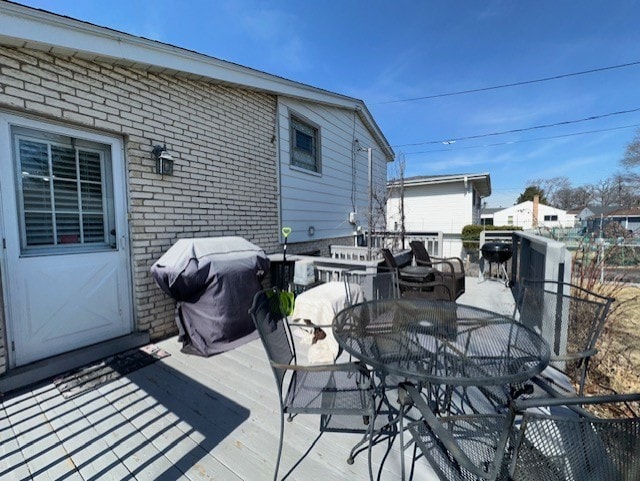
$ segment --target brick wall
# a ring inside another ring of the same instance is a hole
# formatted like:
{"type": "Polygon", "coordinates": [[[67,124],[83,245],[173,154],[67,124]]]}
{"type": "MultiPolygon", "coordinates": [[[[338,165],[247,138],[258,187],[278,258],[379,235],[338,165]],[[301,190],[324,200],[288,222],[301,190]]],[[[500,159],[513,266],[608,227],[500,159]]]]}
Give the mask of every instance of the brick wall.
{"type": "Polygon", "coordinates": [[[39,51],[0,47],[0,107],[37,115],[40,119],[60,121],[74,127],[86,127],[124,136],[127,162],[134,292],[137,329],[150,331],[152,338],[161,338],[175,333],[173,302],[156,287],[148,269],[178,238],[232,235],[241,236],[271,252],[278,251],[278,213],[275,126],[276,100],[274,96],[241,89],[101,63],[50,55],[39,51]],[[175,159],[174,176],[155,175],[155,165],[150,153],[155,144],[165,144],[175,159]]]}

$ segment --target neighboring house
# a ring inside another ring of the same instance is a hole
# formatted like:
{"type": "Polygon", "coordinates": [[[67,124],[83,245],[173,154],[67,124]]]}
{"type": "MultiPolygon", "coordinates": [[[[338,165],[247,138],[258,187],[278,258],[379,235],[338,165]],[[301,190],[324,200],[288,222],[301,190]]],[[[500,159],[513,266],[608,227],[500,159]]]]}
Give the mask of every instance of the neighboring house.
{"type": "Polygon", "coordinates": [[[533,201],[526,201],[519,204],[494,212],[493,217],[493,221],[494,225],[506,225],[520,227],[525,230],[536,228],[571,228],[575,226],[576,216],[568,213],[564,210],[555,208],[541,203],[536,203],[533,201]]]}
{"type": "Polygon", "coordinates": [[[573,213],[576,217],[577,223],[580,228],[588,228],[589,226],[590,219],[593,219],[596,215],[599,217],[601,213],[607,212],[606,208],[590,206],[585,206],[581,208],[567,211],[573,213]]]}
{"type": "Polygon", "coordinates": [[[499,207],[497,208],[482,208],[481,213],[481,224],[484,225],[495,225],[494,222],[494,214],[499,211],[503,209],[503,207],[499,207]]]}
{"type": "Polygon", "coordinates": [[[587,232],[599,231],[603,222],[607,217],[609,213],[618,209],[620,207],[614,206],[585,206],[580,212],[577,217],[578,217],[581,227],[586,229],[587,232]]]}
{"type": "Polygon", "coordinates": [[[148,269],[178,238],[234,235],[244,237],[270,253],[281,251],[280,227],[291,226],[290,252],[327,251],[329,243],[351,243],[358,224],[366,225],[368,157],[355,146],[372,147],[373,185],[386,186],[386,165],[395,155],[363,102],[183,49],[16,4],[0,2],[0,164],[0,231],[4,246],[0,259],[3,305],[0,323],[0,374],[41,359],[109,340],[147,331],[153,340],[176,333],[173,304],[154,283],[148,269]],[[156,161],[163,161],[163,171],[157,170],[156,161]]]}
{"type": "Polygon", "coordinates": [[[581,217],[584,214],[586,207],[582,207],[584,208],[577,208],[569,209],[566,211],[568,215],[573,216],[575,219],[575,227],[581,228],[582,227],[586,226],[586,220],[581,217]]]}
{"type": "Polygon", "coordinates": [[[640,233],[640,206],[634,206],[636,207],[624,208],[620,208],[609,212],[605,217],[605,224],[608,222],[615,222],[619,223],[621,227],[630,232],[636,234],[640,233]]]}
{"type": "MultiPolygon", "coordinates": [[[[443,256],[460,256],[462,247],[460,236],[463,226],[470,224],[479,224],[482,200],[491,194],[490,174],[486,173],[410,177],[404,180],[404,211],[406,232],[425,232],[442,231],[445,237],[443,256]]],[[[388,183],[387,220],[387,230],[398,232],[401,228],[401,202],[400,183],[395,180],[388,183]]]]}

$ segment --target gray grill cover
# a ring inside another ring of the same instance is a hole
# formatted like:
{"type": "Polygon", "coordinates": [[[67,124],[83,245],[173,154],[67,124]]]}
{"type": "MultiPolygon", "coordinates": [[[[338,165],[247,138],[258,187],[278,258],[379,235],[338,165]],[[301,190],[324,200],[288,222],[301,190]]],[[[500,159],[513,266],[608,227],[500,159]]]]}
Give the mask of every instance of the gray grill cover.
{"type": "Polygon", "coordinates": [[[218,237],[185,239],[178,240],[150,269],[156,282],[163,291],[177,301],[176,318],[183,352],[207,356],[231,349],[256,337],[255,327],[248,312],[254,296],[261,288],[260,279],[269,267],[269,260],[262,249],[240,237],[218,237]]]}

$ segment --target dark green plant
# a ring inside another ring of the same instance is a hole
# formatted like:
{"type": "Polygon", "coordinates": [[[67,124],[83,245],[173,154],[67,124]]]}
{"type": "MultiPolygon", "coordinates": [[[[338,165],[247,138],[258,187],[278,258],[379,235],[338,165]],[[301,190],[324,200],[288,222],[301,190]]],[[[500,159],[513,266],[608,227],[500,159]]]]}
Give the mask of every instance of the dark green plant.
{"type": "Polygon", "coordinates": [[[482,231],[519,231],[523,228],[509,225],[505,226],[483,225],[477,225],[468,225],[464,226],[461,232],[461,235],[463,246],[467,251],[475,249],[478,249],[480,237],[482,231]]]}

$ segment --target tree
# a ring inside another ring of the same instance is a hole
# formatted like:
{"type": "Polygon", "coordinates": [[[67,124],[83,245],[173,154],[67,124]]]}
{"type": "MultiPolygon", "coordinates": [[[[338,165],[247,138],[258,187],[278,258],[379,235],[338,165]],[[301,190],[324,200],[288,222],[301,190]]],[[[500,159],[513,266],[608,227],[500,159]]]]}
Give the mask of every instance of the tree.
{"type": "Polygon", "coordinates": [[[559,176],[547,179],[541,178],[528,181],[528,185],[537,186],[544,192],[549,205],[565,210],[583,207],[589,204],[593,199],[593,186],[588,185],[584,186],[573,187],[570,181],[567,177],[559,176]]]}
{"type": "Polygon", "coordinates": [[[528,181],[528,185],[533,186],[538,186],[544,193],[544,195],[549,204],[558,207],[560,207],[562,197],[565,197],[567,192],[571,191],[571,183],[567,177],[558,176],[547,179],[537,179],[528,181]]]}
{"type": "Polygon", "coordinates": [[[594,191],[593,186],[589,185],[585,185],[583,186],[579,186],[573,189],[572,196],[572,207],[577,208],[584,207],[588,205],[593,201],[594,195],[594,191]]]}
{"type": "Polygon", "coordinates": [[[627,168],[640,167],[640,130],[638,130],[635,135],[635,136],[627,146],[625,152],[624,156],[622,160],[622,165],[627,168]]]}
{"type": "Polygon", "coordinates": [[[617,197],[616,192],[616,184],[613,179],[609,178],[599,180],[594,186],[594,198],[599,205],[603,206],[607,206],[612,205],[617,197]]]}
{"type": "MultiPolygon", "coordinates": [[[[393,164],[394,172],[386,190],[386,199],[397,197],[399,202],[397,208],[398,212],[390,212],[392,218],[398,218],[396,225],[391,226],[392,232],[399,232],[399,238],[395,237],[392,240],[394,246],[398,245],[404,249],[405,235],[406,231],[404,202],[405,190],[404,184],[406,163],[404,153],[400,153],[393,164]]],[[[390,227],[385,225],[385,231],[390,233],[390,227]]],[[[387,212],[387,203],[385,199],[385,212],[387,212]]]]}
{"type": "Polygon", "coordinates": [[[539,196],[539,202],[544,204],[548,203],[545,196],[545,192],[537,185],[531,185],[526,187],[524,191],[518,198],[516,202],[518,204],[527,201],[532,201],[536,195],[539,196]]]}

